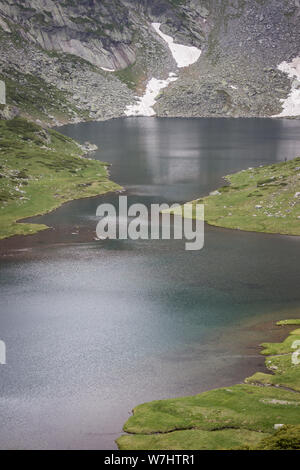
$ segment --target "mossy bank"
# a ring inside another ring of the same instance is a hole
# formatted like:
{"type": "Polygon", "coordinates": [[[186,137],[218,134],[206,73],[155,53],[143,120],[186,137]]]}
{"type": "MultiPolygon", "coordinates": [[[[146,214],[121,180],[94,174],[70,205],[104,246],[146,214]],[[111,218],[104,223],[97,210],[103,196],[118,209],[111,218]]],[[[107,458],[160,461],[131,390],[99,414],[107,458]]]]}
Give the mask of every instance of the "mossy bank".
{"type": "Polygon", "coordinates": [[[85,149],[73,140],[53,130],[46,130],[35,124],[20,118],[10,120],[0,120],[0,239],[19,234],[25,235],[34,233],[47,228],[45,225],[25,223],[18,223],[18,220],[46,213],[58,207],[63,203],[70,200],[94,196],[121,189],[118,185],[109,180],[107,168],[107,164],[84,157],[85,149]]]}
{"type": "MultiPolygon", "coordinates": [[[[133,415],[126,423],[123,430],[129,434],[120,437],[116,442],[121,450],[199,450],[212,449],[216,450],[227,449],[300,449],[300,365],[293,362],[294,345],[300,344],[300,329],[295,329],[283,343],[264,343],[262,354],[267,355],[266,366],[270,372],[265,374],[259,373],[247,378],[244,383],[199,394],[195,396],[156,401],[137,406],[133,411],[133,415]]],[[[289,324],[300,324],[300,320],[291,320],[287,322],[279,322],[278,326],[289,324]]]]}
{"type": "Polygon", "coordinates": [[[194,206],[198,203],[204,204],[205,210],[205,221],[211,225],[239,230],[294,235],[300,235],[300,157],[292,160],[271,165],[250,168],[225,177],[229,185],[224,186],[204,197],[191,202],[194,206]]]}

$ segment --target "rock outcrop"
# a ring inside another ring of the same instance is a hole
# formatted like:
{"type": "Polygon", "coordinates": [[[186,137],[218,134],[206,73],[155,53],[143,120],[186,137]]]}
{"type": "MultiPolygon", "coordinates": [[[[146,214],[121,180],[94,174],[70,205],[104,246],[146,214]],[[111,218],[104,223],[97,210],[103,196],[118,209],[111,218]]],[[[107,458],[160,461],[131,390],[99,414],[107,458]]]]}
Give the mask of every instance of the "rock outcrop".
{"type": "Polygon", "coordinates": [[[14,118],[19,115],[19,110],[18,108],[14,106],[0,105],[0,119],[7,120],[13,119],[14,118]]]}

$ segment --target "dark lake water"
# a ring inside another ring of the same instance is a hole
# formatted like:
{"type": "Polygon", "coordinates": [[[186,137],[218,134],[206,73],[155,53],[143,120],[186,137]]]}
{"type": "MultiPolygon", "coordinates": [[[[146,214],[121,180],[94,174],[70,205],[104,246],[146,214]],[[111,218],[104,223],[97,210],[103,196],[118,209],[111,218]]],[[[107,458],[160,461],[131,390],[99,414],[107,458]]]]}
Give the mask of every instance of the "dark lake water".
{"type": "MultiPolygon", "coordinates": [[[[186,252],[181,241],[94,241],[97,219],[94,212],[101,202],[116,202],[116,195],[70,202],[51,214],[35,219],[54,228],[19,242],[2,242],[6,252],[0,259],[0,337],[7,345],[7,365],[0,367],[0,448],[94,448],[111,449],[133,407],[143,401],[197,393],[214,387],[232,384],[263,368],[263,359],[259,357],[256,344],[279,336],[271,321],[299,315],[300,285],[299,264],[300,238],[225,230],[206,226],[204,249],[198,252],[186,252]]],[[[280,161],[300,155],[300,121],[259,119],[177,119],[129,118],[100,123],[86,123],[60,128],[62,132],[83,142],[88,140],[100,146],[95,158],[112,163],[111,177],[126,188],[130,202],[184,202],[205,194],[223,184],[221,176],[248,167],[280,161]]]]}

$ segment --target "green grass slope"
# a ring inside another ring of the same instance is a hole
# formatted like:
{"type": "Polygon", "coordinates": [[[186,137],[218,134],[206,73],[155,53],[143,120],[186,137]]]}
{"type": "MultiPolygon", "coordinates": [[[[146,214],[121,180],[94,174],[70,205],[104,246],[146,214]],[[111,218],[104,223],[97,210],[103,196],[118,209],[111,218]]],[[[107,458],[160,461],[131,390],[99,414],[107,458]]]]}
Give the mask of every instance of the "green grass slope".
{"type": "Polygon", "coordinates": [[[269,357],[266,361],[266,367],[270,370],[271,374],[257,373],[247,379],[246,382],[261,385],[269,385],[286,387],[286,388],[300,392],[300,364],[294,364],[292,360],[292,355],[296,350],[300,349],[300,328],[290,333],[290,335],[281,343],[263,343],[262,346],[264,349],[261,353],[269,357]]]}
{"type": "Polygon", "coordinates": [[[177,450],[256,448],[261,444],[266,447],[271,438],[277,439],[275,425],[280,424],[292,426],[293,431],[292,446],[300,445],[300,393],[300,365],[293,365],[291,358],[293,351],[291,347],[295,340],[300,340],[300,331],[296,330],[281,344],[264,344],[263,354],[275,354],[267,357],[266,364],[272,374],[256,374],[250,378],[246,379],[245,383],[226,388],[217,389],[194,396],[150,402],[138,406],[133,410],[133,414],[125,424],[123,430],[129,434],[120,437],[117,442],[120,449],[168,450],[173,448],[177,450]],[[262,380],[262,376],[268,377],[268,381],[262,380]]]}
{"type": "Polygon", "coordinates": [[[228,228],[250,231],[296,235],[300,235],[300,157],[289,161],[245,170],[225,177],[231,185],[225,186],[205,197],[192,202],[192,204],[203,203],[205,207],[205,221],[212,225],[228,228]]]}
{"type": "Polygon", "coordinates": [[[75,141],[53,130],[45,130],[41,127],[20,118],[16,118],[10,121],[0,120],[0,239],[19,234],[25,235],[34,233],[48,227],[44,225],[24,223],[17,223],[18,220],[48,212],[56,208],[66,201],[93,196],[120,189],[118,185],[109,181],[106,164],[82,157],[83,151],[75,141]]]}
{"type": "Polygon", "coordinates": [[[88,113],[81,112],[70,103],[68,93],[60,91],[54,86],[46,83],[42,78],[29,74],[22,73],[21,71],[11,68],[7,68],[4,73],[0,71],[0,80],[4,81],[6,85],[6,93],[7,103],[17,107],[23,117],[33,121],[38,120],[47,125],[53,125],[54,118],[61,122],[70,122],[76,116],[84,119],[88,119],[88,113]]]}

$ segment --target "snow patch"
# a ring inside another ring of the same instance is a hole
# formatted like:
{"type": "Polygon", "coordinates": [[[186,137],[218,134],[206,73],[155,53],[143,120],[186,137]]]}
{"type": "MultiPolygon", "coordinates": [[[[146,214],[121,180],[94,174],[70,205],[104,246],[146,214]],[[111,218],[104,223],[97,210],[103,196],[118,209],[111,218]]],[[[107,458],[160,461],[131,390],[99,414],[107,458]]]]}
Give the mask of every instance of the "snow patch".
{"type": "Polygon", "coordinates": [[[156,99],[162,89],[166,88],[170,83],[176,81],[177,77],[170,73],[168,79],[164,80],[153,78],[148,82],[145,93],[139,100],[136,104],[128,105],[125,111],[125,116],[154,116],[155,112],[153,108],[156,102],[156,99]]]}
{"type": "Polygon", "coordinates": [[[296,116],[300,115],[300,57],[298,57],[293,59],[290,63],[286,62],[285,61],[278,65],[278,69],[287,74],[289,78],[293,79],[291,91],[289,95],[286,99],[281,100],[283,105],[283,111],[279,115],[273,116],[275,117],[296,116]]]}
{"type": "Polygon", "coordinates": [[[103,67],[99,67],[104,71],[110,72],[114,72],[117,70],[108,68],[103,67]]]}
{"type": "MultiPolygon", "coordinates": [[[[166,80],[161,80],[153,77],[148,83],[144,94],[135,104],[126,106],[125,116],[155,116],[155,112],[153,108],[156,102],[156,100],[161,90],[165,88],[171,83],[178,79],[177,73],[171,72],[166,80]]],[[[151,23],[156,32],[166,41],[177,64],[178,68],[186,67],[196,62],[199,58],[201,54],[201,50],[192,46],[186,46],[178,44],[175,44],[173,38],[161,32],[160,29],[161,23],[151,23]]]]}
{"type": "Polygon", "coordinates": [[[175,60],[179,68],[190,66],[198,60],[201,54],[201,50],[196,47],[192,46],[187,46],[174,43],[174,39],[170,36],[163,33],[160,30],[161,23],[152,23],[152,26],[159,35],[166,41],[175,60]]]}

